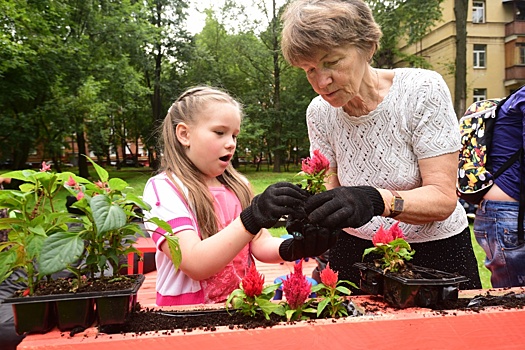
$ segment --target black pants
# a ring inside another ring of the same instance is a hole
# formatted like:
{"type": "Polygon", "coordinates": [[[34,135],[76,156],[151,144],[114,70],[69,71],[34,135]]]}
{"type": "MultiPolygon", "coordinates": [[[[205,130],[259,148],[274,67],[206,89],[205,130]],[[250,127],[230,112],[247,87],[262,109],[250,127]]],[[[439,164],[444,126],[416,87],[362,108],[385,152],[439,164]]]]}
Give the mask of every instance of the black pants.
{"type": "MultiPolygon", "coordinates": [[[[413,258],[410,262],[416,265],[452,273],[457,273],[470,279],[460,284],[460,289],[464,290],[471,289],[481,289],[481,283],[477,263],[471,242],[470,229],[468,226],[464,231],[450,238],[421,243],[412,243],[411,247],[416,251],[413,258]]],[[[365,249],[373,246],[371,240],[365,240],[351,235],[341,230],[335,246],[330,249],[329,262],[332,269],[338,272],[339,280],[347,280],[353,282],[359,287],[360,275],[359,269],[353,266],[354,263],[362,261],[362,255],[365,249]]],[[[371,262],[379,257],[374,254],[369,254],[365,257],[364,262],[371,262]]],[[[364,294],[359,290],[351,289],[353,295],[364,294]]]]}

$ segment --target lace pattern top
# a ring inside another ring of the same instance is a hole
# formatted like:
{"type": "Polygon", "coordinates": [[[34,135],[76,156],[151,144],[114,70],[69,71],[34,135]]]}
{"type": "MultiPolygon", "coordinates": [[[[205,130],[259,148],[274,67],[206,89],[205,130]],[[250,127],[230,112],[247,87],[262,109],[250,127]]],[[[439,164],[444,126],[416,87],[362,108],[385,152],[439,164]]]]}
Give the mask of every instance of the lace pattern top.
{"type": "MultiPolygon", "coordinates": [[[[442,155],[458,151],[460,147],[460,139],[458,123],[453,107],[449,91],[443,79],[438,73],[428,70],[409,68],[394,69],[395,75],[389,92],[375,110],[364,116],[356,117],[347,115],[342,108],[334,108],[319,96],[312,100],[307,110],[307,121],[311,150],[318,149],[329,159],[331,166],[336,168],[339,181],[342,186],[368,185],[379,188],[399,190],[409,190],[421,186],[422,182],[418,160],[442,155]]],[[[455,210],[447,220],[420,225],[399,224],[409,242],[423,242],[446,238],[462,232],[468,223],[463,207],[458,203],[455,210]]],[[[369,240],[382,224],[388,228],[395,220],[377,216],[368,223],[358,229],[346,229],[347,233],[369,240]]]]}

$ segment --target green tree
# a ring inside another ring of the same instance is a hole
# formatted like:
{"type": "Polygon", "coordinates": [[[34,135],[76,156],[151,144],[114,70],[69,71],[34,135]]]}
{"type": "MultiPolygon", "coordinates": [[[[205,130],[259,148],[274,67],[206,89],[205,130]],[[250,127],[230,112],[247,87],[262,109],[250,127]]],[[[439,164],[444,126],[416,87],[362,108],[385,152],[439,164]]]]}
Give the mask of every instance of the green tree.
{"type": "Polygon", "coordinates": [[[424,1],[416,0],[394,0],[390,1],[376,0],[366,0],[371,8],[375,18],[383,32],[383,36],[381,40],[380,49],[374,58],[377,67],[390,68],[394,68],[396,60],[401,60],[407,62],[410,66],[423,67],[429,68],[429,65],[424,58],[418,55],[411,55],[403,53],[399,49],[400,40],[405,40],[407,45],[415,44],[421,40],[424,35],[428,33],[432,25],[442,18],[441,7],[443,0],[428,0],[424,1]]]}

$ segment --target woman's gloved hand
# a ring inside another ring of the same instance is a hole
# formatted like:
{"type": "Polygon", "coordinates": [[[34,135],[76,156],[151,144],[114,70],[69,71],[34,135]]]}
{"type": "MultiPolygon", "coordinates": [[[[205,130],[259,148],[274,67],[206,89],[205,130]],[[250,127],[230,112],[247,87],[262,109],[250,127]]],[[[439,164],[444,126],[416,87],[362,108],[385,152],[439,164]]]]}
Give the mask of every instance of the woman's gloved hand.
{"type": "Polygon", "coordinates": [[[296,218],[302,218],[306,217],[304,206],[307,195],[305,191],[298,186],[287,182],[280,182],[269,186],[263,193],[254,197],[250,206],[243,210],[240,215],[241,220],[246,230],[255,235],[263,228],[268,228],[273,227],[282,216],[291,214],[296,218]]]}
{"type": "Polygon", "coordinates": [[[341,186],[312,196],[307,199],[305,206],[309,221],[312,224],[321,226],[331,230],[343,229],[348,227],[357,228],[365,224],[371,220],[373,216],[382,215],[384,208],[384,202],[382,197],[378,190],[370,186],[341,186]]]}
{"type": "Polygon", "coordinates": [[[303,234],[296,232],[292,233],[293,238],[286,239],[281,244],[279,248],[279,253],[282,259],[286,261],[294,261],[298,259],[309,257],[315,257],[321,255],[333,246],[336,242],[338,234],[338,231],[332,231],[327,228],[306,224],[303,230],[303,234]]]}

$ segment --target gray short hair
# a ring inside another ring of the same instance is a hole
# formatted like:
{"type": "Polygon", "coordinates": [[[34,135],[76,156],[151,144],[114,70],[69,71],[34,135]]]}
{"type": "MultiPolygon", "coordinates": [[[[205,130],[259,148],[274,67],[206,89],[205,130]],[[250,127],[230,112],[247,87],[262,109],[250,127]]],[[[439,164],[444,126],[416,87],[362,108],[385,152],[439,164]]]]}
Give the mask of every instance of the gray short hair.
{"type": "Polygon", "coordinates": [[[364,53],[377,50],[382,34],[380,27],[376,22],[368,5],[362,0],[295,0],[288,5],[282,16],[283,25],[281,46],[284,57],[291,65],[297,64],[301,60],[309,58],[319,50],[327,51],[334,48],[350,44],[354,45],[364,53]]]}

